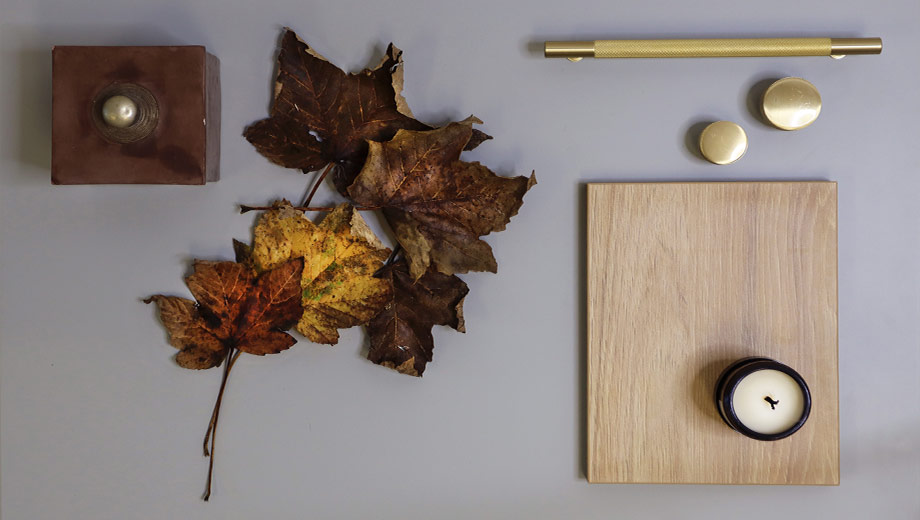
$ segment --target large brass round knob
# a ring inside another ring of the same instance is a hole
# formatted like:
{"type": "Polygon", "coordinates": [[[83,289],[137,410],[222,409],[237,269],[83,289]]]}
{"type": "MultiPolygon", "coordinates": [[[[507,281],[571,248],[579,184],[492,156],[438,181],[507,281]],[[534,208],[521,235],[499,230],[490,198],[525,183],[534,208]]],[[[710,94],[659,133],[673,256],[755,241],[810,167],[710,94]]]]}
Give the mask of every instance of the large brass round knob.
{"type": "Polygon", "coordinates": [[[807,127],[815,121],[820,113],[822,105],[821,97],[816,87],[809,82],[801,78],[787,77],[774,82],[765,92],[762,103],[762,110],[765,118],[776,127],[785,130],[795,130],[807,127]]]}

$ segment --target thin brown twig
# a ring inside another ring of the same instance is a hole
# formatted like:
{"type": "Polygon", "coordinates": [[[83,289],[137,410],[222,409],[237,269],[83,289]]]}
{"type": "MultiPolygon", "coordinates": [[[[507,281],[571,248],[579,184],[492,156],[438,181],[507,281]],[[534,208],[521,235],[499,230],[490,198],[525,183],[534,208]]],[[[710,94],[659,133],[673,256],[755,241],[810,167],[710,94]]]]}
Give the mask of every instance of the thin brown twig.
{"type": "Polygon", "coordinates": [[[397,257],[401,253],[402,249],[401,244],[397,243],[390,255],[386,261],[383,266],[382,266],[374,272],[373,276],[376,277],[395,262],[397,257]]]}
{"type": "Polygon", "coordinates": [[[309,207],[310,203],[312,200],[317,190],[324,180],[329,172],[330,172],[335,165],[335,163],[329,163],[315,181],[313,185],[312,189],[302,203],[301,206],[305,207],[309,207]]]}
{"type": "Polygon", "coordinates": [[[222,400],[228,379],[233,366],[241,353],[241,351],[232,348],[228,350],[227,358],[218,395],[215,404],[203,444],[204,456],[210,457],[208,474],[206,484],[206,489],[202,498],[205,502],[210,499],[214,459],[214,452],[219,415],[222,400]],[[210,439],[210,451],[207,445],[210,439]]]}
{"type": "MultiPolygon", "coordinates": [[[[269,206],[260,206],[240,205],[240,213],[243,214],[252,211],[268,211],[276,208],[269,206]]],[[[315,206],[313,207],[292,207],[291,209],[299,211],[331,211],[335,209],[335,206],[315,206]]],[[[373,211],[382,209],[384,206],[355,206],[355,210],[362,211],[373,211]]]]}
{"type": "Polygon", "coordinates": [[[207,431],[203,443],[203,455],[206,457],[210,456],[208,445],[220,406],[224,390],[226,385],[229,372],[236,360],[239,356],[240,352],[238,350],[234,355],[232,351],[236,349],[231,349],[228,353],[228,360],[225,364],[221,383],[217,399],[214,406],[207,431]]]}
{"type": "Polygon", "coordinates": [[[392,252],[390,256],[386,261],[385,266],[388,266],[392,264],[396,261],[397,257],[402,251],[402,245],[399,243],[397,243],[392,252]]]}

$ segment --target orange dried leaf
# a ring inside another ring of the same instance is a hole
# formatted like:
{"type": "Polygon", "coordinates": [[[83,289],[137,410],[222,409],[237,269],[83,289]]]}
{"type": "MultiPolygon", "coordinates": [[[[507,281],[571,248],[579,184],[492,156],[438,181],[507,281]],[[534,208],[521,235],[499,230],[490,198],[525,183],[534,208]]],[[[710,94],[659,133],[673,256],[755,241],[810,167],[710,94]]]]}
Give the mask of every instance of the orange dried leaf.
{"type": "Polygon", "coordinates": [[[303,268],[302,260],[294,259],[256,277],[251,268],[241,263],[227,262],[195,261],[192,274],[185,280],[196,301],[173,296],[154,295],[143,301],[157,304],[160,318],[167,330],[170,344],[179,349],[176,360],[179,365],[191,369],[205,369],[219,366],[230,348],[236,348],[244,352],[259,355],[281,352],[296,343],[295,339],[283,331],[290,327],[300,315],[299,284],[303,268]]]}

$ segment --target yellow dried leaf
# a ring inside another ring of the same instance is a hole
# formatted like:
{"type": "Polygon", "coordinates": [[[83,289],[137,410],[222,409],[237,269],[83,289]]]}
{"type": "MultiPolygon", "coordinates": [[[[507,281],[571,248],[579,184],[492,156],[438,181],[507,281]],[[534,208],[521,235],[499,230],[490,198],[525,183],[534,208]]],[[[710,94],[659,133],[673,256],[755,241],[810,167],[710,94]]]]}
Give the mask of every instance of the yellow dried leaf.
{"type": "Polygon", "coordinates": [[[382,265],[391,252],[377,238],[357,211],[348,204],[340,204],[319,223],[315,224],[285,201],[274,203],[274,208],[261,216],[255,228],[252,258],[257,270],[271,269],[292,258],[304,258],[304,268],[301,282],[303,313],[295,329],[315,343],[336,344],[339,337],[338,330],[365,323],[375,316],[390,298],[392,287],[387,281],[372,276],[382,265]]]}

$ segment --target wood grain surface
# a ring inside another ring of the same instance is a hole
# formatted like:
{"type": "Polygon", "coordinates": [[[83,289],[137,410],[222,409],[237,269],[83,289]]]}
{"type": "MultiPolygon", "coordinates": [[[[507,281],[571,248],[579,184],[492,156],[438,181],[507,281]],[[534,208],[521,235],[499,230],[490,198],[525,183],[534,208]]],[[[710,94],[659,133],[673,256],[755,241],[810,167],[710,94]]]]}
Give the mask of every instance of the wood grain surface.
{"type": "Polygon", "coordinates": [[[837,229],[836,182],[732,182],[728,183],[621,183],[588,185],[587,295],[588,299],[588,399],[587,408],[588,481],[600,483],[815,484],[839,485],[839,447],[837,341],[837,229]],[[796,369],[808,383],[814,400],[810,417],[801,430],[786,439],[770,442],[753,440],[733,431],[721,421],[714,403],[714,388],[721,371],[738,358],[757,355],[773,358],[796,369]]]}

